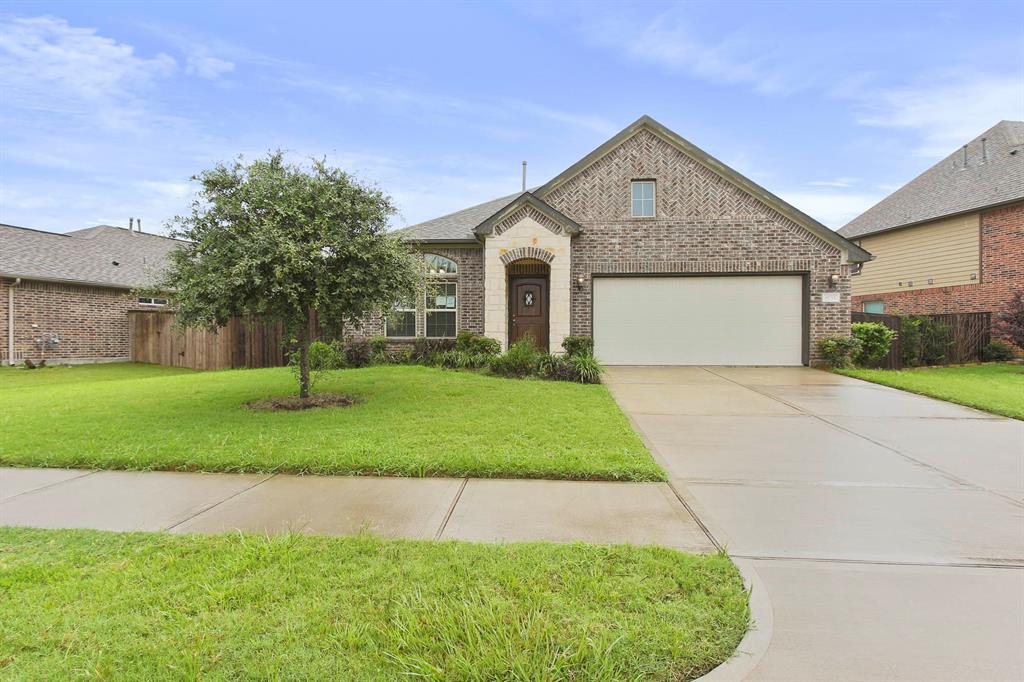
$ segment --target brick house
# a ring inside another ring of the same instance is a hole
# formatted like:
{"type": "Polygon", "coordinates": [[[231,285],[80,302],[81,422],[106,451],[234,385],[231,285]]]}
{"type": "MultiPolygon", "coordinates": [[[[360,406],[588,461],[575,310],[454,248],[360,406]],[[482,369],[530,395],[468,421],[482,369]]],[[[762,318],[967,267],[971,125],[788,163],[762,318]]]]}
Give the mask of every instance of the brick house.
{"type": "Polygon", "coordinates": [[[544,185],[406,228],[401,234],[425,253],[431,275],[423,300],[401,303],[391,318],[372,320],[362,334],[386,334],[396,344],[421,336],[445,339],[463,328],[498,339],[504,347],[527,334],[555,353],[566,334],[594,336],[597,358],[608,364],[666,365],[685,364],[798,365],[818,361],[817,340],[825,335],[849,334],[851,272],[871,255],[645,115],[544,185]]]}
{"type": "Polygon", "coordinates": [[[901,314],[999,312],[1004,309],[1016,288],[1024,288],[1024,122],[1004,120],[966,144],[840,229],[839,233],[871,252],[875,258],[853,282],[853,304],[855,310],[901,314]]]}
{"type": "Polygon", "coordinates": [[[158,277],[168,253],[181,243],[166,237],[105,225],[60,234],[0,224],[0,362],[14,364],[27,358],[57,363],[127,361],[129,356],[128,310],[150,308],[167,303],[163,299],[132,296],[132,289],[152,284],[158,277]]]}

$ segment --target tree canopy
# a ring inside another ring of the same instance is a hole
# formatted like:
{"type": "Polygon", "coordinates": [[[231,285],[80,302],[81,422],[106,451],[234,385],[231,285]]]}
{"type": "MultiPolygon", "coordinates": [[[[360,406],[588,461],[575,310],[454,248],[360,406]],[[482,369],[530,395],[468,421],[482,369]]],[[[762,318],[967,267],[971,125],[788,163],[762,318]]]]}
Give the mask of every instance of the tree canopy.
{"type": "Polygon", "coordinates": [[[309,396],[308,351],[312,310],[322,326],[339,329],[346,325],[357,326],[374,313],[387,314],[396,301],[412,296],[421,280],[422,263],[400,239],[388,232],[388,220],[396,212],[391,199],[383,192],[318,159],[305,166],[286,163],[280,151],[245,165],[241,159],[228,164],[220,164],[193,177],[201,187],[188,215],[175,217],[170,224],[172,235],[188,241],[185,247],[172,253],[163,288],[172,292],[180,324],[213,328],[224,325],[233,315],[254,315],[282,323],[287,333],[297,340],[300,360],[300,397],[309,396]]]}

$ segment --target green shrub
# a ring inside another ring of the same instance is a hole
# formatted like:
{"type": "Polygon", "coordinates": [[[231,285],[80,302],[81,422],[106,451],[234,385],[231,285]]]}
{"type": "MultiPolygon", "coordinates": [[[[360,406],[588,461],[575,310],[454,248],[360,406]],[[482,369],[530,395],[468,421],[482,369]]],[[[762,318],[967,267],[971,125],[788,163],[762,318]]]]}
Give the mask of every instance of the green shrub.
{"type": "Polygon", "coordinates": [[[391,361],[391,356],[388,351],[388,339],[380,334],[369,338],[368,342],[371,350],[371,364],[389,364],[391,361]]]}
{"type": "Polygon", "coordinates": [[[459,332],[455,342],[455,350],[472,354],[492,355],[496,355],[500,354],[500,345],[498,341],[489,337],[479,335],[467,330],[464,330],[459,332]]]}
{"type": "Polygon", "coordinates": [[[345,346],[345,359],[348,366],[354,368],[359,368],[364,367],[370,364],[372,357],[372,351],[369,342],[365,339],[353,339],[345,346]]]}
{"type": "Polygon", "coordinates": [[[600,383],[600,377],[604,370],[592,355],[575,355],[570,358],[577,380],[582,383],[593,384],[600,383]]]}
{"type": "Polygon", "coordinates": [[[1014,359],[1014,353],[1013,349],[1009,344],[999,341],[993,341],[982,348],[980,354],[980,360],[987,362],[1004,362],[1014,359]]]}
{"type": "Polygon", "coordinates": [[[903,364],[907,366],[940,365],[947,362],[950,348],[953,344],[952,331],[951,327],[929,316],[907,316],[902,318],[900,341],[903,364]]]}
{"type": "Polygon", "coordinates": [[[540,359],[538,363],[538,375],[545,379],[561,381],[574,381],[577,379],[575,367],[570,359],[566,356],[557,356],[548,354],[544,354],[540,359]]]}
{"type": "Polygon", "coordinates": [[[584,355],[593,356],[593,341],[591,337],[583,336],[566,336],[562,343],[562,347],[569,357],[574,357],[584,355]]]}
{"type": "Polygon", "coordinates": [[[452,369],[480,369],[488,366],[492,358],[490,355],[458,350],[449,350],[436,353],[429,356],[427,360],[427,364],[452,369]]]}
{"type": "MultiPolygon", "coordinates": [[[[315,372],[327,371],[341,368],[345,366],[344,345],[338,341],[327,342],[321,341],[313,341],[308,348],[310,371],[315,372]]],[[[298,368],[299,354],[297,350],[289,354],[289,364],[298,368]]]]}
{"type": "Polygon", "coordinates": [[[423,337],[417,337],[414,342],[412,353],[413,361],[417,363],[428,363],[429,357],[435,354],[455,349],[455,340],[451,339],[431,339],[423,337]]]}
{"type": "Polygon", "coordinates": [[[861,350],[861,341],[855,337],[835,336],[829,336],[819,339],[819,348],[826,362],[834,368],[847,368],[852,366],[853,360],[861,350]]]}
{"type": "Polygon", "coordinates": [[[536,374],[541,356],[532,338],[527,337],[511,345],[505,353],[491,358],[490,363],[490,370],[497,375],[509,377],[523,377],[536,374]]]}
{"type": "Polygon", "coordinates": [[[891,329],[881,323],[863,322],[858,322],[851,325],[852,336],[861,342],[861,349],[854,358],[856,365],[865,366],[875,363],[886,355],[889,351],[892,343],[896,337],[896,333],[891,329]]]}
{"type": "Polygon", "coordinates": [[[413,349],[410,347],[403,347],[389,352],[389,362],[392,364],[404,365],[413,364],[414,360],[413,349]]]}

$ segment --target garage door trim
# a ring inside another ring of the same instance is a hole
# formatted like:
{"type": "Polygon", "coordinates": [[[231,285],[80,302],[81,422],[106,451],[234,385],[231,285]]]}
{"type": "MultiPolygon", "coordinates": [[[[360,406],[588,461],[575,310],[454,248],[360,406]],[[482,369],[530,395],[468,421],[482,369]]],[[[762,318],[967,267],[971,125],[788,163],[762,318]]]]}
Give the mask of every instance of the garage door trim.
{"type": "Polygon", "coordinates": [[[796,271],[744,272],[698,272],[676,273],[634,273],[600,272],[591,273],[590,280],[590,338],[594,339],[594,316],[593,311],[595,299],[594,283],[597,278],[617,279],[632,278],[684,278],[735,277],[800,276],[802,283],[801,320],[801,356],[803,365],[810,365],[810,271],[796,271]]]}

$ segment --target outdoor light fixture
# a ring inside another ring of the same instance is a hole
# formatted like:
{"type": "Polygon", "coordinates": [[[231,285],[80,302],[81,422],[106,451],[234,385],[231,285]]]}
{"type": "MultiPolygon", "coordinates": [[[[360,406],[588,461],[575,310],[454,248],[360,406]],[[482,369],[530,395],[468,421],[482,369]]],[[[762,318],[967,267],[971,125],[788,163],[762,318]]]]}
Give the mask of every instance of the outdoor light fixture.
{"type": "Polygon", "coordinates": [[[581,276],[577,278],[576,283],[578,288],[582,288],[584,286],[585,282],[585,277],[581,276]]]}
{"type": "Polygon", "coordinates": [[[840,275],[833,272],[829,277],[828,283],[831,288],[835,288],[838,286],[840,279],[840,275]]]}

